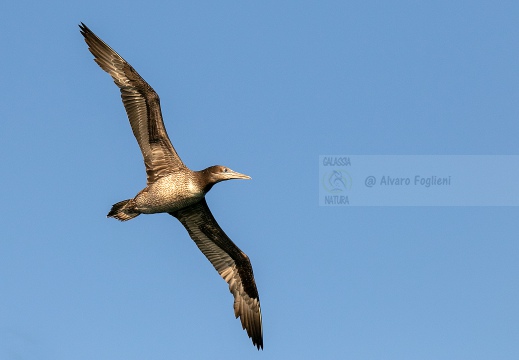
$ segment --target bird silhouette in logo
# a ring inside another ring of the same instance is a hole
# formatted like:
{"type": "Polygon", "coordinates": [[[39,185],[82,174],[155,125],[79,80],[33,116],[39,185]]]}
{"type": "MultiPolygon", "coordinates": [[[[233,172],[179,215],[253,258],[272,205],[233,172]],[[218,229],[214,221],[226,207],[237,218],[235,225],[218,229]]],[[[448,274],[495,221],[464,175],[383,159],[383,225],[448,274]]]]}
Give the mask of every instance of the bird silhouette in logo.
{"type": "Polygon", "coordinates": [[[346,190],[346,179],[344,179],[343,175],[340,171],[334,170],[329,177],[328,181],[331,187],[331,191],[342,191],[346,190]]]}

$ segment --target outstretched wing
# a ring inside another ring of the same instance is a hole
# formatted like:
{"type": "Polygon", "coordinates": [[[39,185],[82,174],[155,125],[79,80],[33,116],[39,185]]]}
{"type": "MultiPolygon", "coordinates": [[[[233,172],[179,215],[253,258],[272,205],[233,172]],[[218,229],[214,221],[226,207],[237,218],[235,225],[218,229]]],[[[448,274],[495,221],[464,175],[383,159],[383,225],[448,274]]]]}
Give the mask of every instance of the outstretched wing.
{"type": "Polygon", "coordinates": [[[118,54],[98,37],[85,25],[81,23],[80,28],[91,53],[93,54],[98,65],[112,77],[116,85],[120,88],[122,100],[126,110],[133,132],[142,152],[146,168],[148,185],[159,178],[185,167],[172,145],[165,129],[162,117],[159,97],[150,85],[118,54]]]}
{"type": "Polygon", "coordinates": [[[223,231],[216,221],[208,207],[206,201],[203,199],[197,203],[170,214],[178,219],[184,226],[192,239],[222,277],[229,284],[229,288],[234,297],[234,308],[235,316],[240,318],[243,327],[254,344],[258,349],[263,348],[262,321],[259,297],[255,282],[251,264],[247,255],[240,250],[223,231]]]}

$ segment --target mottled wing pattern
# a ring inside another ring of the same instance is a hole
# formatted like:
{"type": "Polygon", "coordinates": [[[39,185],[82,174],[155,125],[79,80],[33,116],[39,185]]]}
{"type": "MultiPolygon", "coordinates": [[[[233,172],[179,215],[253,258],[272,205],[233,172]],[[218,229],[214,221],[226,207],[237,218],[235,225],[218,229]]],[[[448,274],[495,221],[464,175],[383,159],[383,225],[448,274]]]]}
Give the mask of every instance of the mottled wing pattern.
{"type": "Polygon", "coordinates": [[[178,219],[184,226],[192,239],[222,277],[229,285],[230,292],[234,295],[234,308],[235,316],[240,318],[243,327],[254,344],[258,349],[263,348],[262,321],[259,297],[255,282],[251,264],[247,255],[240,250],[223,231],[216,221],[208,207],[206,202],[204,198],[202,201],[170,214],[178,219]]]}
{"type": "Polygon", "coordinates": [[[118,54],[98,37],[85,25],[81,23],[80,28],[91,53],[94,55],[96,63],[112,77],[116,85],[120,88],[122,100],[124,105],[135,137],[143,154],[147,175],[147,184],[154,183],[157,179],[185,166],[172,145],[165,129],[162,117],[159,97],[150,85],[118,54]]]}

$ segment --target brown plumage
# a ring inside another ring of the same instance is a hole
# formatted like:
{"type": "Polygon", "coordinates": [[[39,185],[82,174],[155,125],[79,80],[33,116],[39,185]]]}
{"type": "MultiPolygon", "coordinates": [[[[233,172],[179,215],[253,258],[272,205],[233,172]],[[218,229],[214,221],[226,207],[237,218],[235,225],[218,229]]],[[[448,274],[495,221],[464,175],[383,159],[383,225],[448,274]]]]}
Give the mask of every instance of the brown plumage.
{"type": "Polygon", "coordinates": [[[258,349],[263,348],[262,325],[260,304],[251,264],[248,257],[234,244],[217,223],[206,203],[205,194],[218,182],[233,179],[250,179],[249,176],[235,172],[226,167],[217,165],[200,171],[192,171],[183,163],[169,140],[162,118],[159,97],[150,85],[119,55],[98,37],[82,22],[80,28],[91,53],[99,66],[111,75],[116,85],[120,88],[122,100],[128,116],[132,130],[142,152],[147,174],[147,186],[132,199],[124,200],[113,205],[108,215],[122,221],[127,221],[143,213],[148,214],[165,212],[177,218],[184,226],[198,247],[228,284],[230,291],[234,297],[234,308],[235,316],[240,318],[243,327],[258,349]]]}

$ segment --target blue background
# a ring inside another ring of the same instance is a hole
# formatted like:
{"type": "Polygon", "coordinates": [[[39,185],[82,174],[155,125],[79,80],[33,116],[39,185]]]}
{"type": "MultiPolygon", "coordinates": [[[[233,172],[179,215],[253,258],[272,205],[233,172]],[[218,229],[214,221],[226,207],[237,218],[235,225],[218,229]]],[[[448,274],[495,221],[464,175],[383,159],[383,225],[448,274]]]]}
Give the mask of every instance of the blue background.
{"type": "Polygon", "coordinates": [[[0,155],[0,359],[205,359],[209,358],[318,359],[516,359],[519,354],[518,207],[318,207],[318,157],[327,154],[407,155],[518,155],[519,113],[519,4],[515,1],[437,1],[433,3],[364,1],[207,1],[43,2],[7,0],[0,7],[0,155]],[[180,156],[193,170],[219,163],[252,176],[252,181],[234,181],[216,185],[206,198],[218,222],[252,260],[262,303],[265,350],[258,353],[233,315],[232,298],[226,286],[177,221],[168,215],[141,216],[125,224],[104,217],[113,203],[134,196],[146,183],[141,154],[133,137],[115,84],[92,60],[77,26],[81,20],[132,64],[160,95],[166,127],[180,156]]]}

